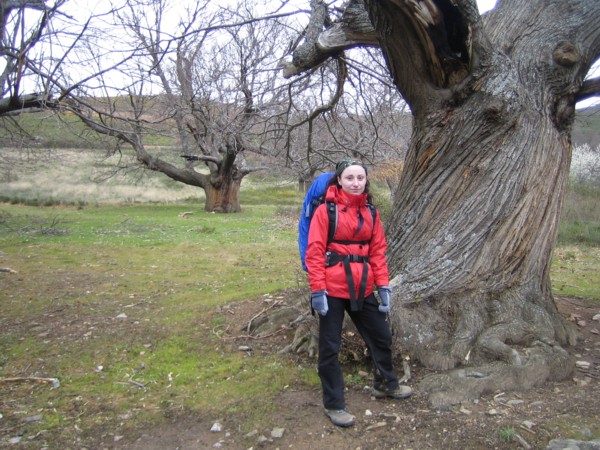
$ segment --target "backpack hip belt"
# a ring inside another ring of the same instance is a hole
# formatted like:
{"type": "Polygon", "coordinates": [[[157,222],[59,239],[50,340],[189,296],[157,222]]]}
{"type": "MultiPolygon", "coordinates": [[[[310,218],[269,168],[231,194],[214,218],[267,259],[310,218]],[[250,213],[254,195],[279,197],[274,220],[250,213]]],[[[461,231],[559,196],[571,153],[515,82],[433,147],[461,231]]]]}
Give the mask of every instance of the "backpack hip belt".
{"type": "Polygon", "coordinates": [[[337,264],[341,262],[343,263],[349,291],[350,300],[351,311],[358,311],[362,309],[367,282],[368,274],[368,267],[369,257],[352,254],[347,255],[343,255],[330,251],[326,251],[326,268],[337,264]],[[350,263],[363,263],[363,269],[358,296],[356,294],[354,287],[354,281],[351,270],[350,263]]]}

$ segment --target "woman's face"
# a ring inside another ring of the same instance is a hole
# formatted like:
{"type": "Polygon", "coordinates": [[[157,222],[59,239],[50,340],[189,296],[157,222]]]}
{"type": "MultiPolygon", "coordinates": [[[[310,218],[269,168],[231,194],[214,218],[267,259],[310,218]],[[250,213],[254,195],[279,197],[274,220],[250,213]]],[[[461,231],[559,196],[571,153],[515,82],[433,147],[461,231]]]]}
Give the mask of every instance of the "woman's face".
{"type": "Polygon", "coordinates": [[[347,167],[338,178],[338,182],[341,186],[343,190],[349,193],[356,195],[361,194],[364,192],[367,181],[366,171],[362,166],[356,165],[352,165],[347,167]]]}

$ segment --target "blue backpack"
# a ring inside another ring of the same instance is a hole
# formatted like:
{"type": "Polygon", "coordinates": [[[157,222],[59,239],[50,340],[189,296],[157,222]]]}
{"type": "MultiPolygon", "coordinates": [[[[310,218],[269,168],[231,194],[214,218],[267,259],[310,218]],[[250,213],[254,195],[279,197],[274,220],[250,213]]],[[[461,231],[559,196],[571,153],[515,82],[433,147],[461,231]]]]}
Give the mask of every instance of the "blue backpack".
{"type": "MultiPolygon", "coordinates": [[[[335,174],[334,172],[328,172],[320,175],[315,179],[309,188],[304,199],[298,226],[298,243],[300,256],[303,270],[307,271],[305,260],[310,224],[315,211],[320,204],[327,203],[329,221],[328,238],[328,242],[333,242],[335,233],[337,226],[337,205],[332,202],[325,202],[325,194],[330,181],[335,174]]],[[[376,212],[374,205],[368,204],[373,220],[375,224],[376,212]]]]}
{"type": "Polygon", "coordinates": [[[308,244],[308,236],[311,219],[317,207],[324,202],[325,193],[330,180],[334,176],[334,172],[328,172],[320,175],[313,181],[306,194],[304,200],[298,226],[298,243],[300,256],[303,270],[308,271],[305,262],[306,251],[308,244]]]}

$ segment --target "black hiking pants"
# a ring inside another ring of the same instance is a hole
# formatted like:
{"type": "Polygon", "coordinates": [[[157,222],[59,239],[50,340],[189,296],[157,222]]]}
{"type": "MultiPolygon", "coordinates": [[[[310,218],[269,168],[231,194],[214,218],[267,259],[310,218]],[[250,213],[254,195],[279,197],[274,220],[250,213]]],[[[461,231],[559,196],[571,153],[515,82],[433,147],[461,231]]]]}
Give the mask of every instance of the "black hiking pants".
{"type": "Polygon", "coordinates": [[[374,388],[381,390],[393,390],[399,387],[397,375],[393,369],[391,345],[392,341],[391,332],[384,313],[379,312],[377,298],[372,294],[366,298],[360,311],[351,311],[349,300],[332,297],[328,296],[328,313],[324,316],[319,316],[319,341],[318,372],[322,387],[324,408],[329,409],[345,409],[343,374],[339,361],[342,327],[345,314],[347,312],[367,346],[373,364],[374,388]]]}

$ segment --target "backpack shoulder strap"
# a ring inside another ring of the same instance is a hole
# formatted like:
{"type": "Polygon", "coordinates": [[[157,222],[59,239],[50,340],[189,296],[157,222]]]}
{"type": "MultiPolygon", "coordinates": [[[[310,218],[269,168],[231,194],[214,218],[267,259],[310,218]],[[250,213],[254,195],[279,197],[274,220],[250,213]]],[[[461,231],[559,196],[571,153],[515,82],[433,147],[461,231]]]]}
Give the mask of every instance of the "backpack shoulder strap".
{"type": "MultiPolygon", "coordinates": [[[[334,238],[337,227],[338,219],[338,215],[337,206],[334,202],[326,201],[326,205],[328,213],[329,222],[328,235],[328,244],[334,241],[334,238]]],[[[372,232],[374,231],[377,211],[374,205],[368,203],[367,206],[372,216],[372,222],[373,226],[372,228],[372,232]]]]}
{"type": "Polygon", "coordinates": [[[334,238],[337,227],[338,219],[338,215],[337,206],[334,202],[330,201],[326,201],[326,205],[328,214],[329,221],[328,234],[328,244],[332,242],[334,238]]]}
{"type": "Polygon", "coordinates": [[[367,207],[368,207],[371,213],[372,217],[373,231],[375,227],[375,225],[376,218],[377,212],[375,206],[369,203],[367,203],[367,207]]]}

